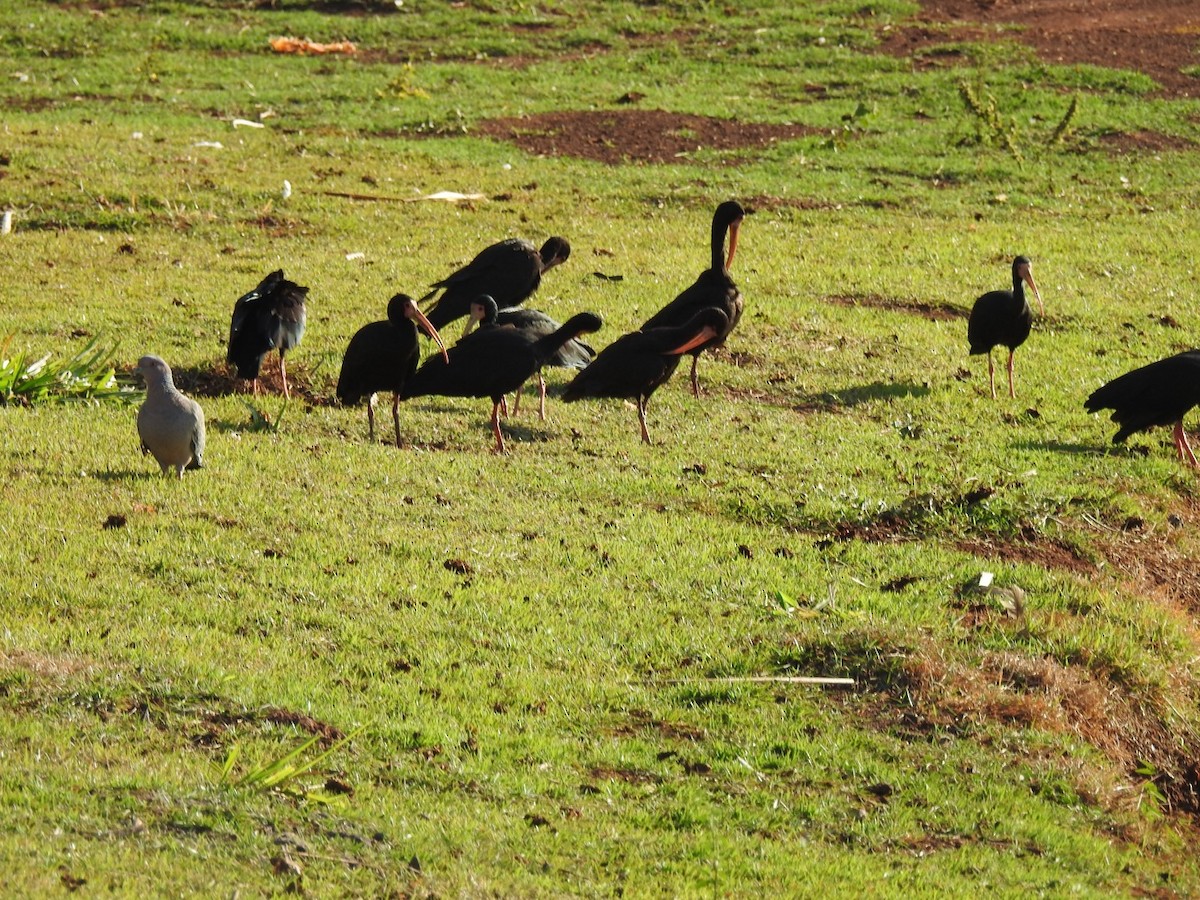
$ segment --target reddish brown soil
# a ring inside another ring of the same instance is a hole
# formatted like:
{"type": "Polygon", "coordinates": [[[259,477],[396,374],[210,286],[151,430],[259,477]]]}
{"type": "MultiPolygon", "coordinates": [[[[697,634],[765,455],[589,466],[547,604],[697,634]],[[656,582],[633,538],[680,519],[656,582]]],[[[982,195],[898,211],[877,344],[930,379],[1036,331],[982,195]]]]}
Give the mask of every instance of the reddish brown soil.
{"type": "MultiPolygon", "coordinates": [[[[957,64],[960,57],[953,53],[927,54],[932,47],[965,40],[1015,40],[1026,43],[1046,62],[1070,64],[1082,63],[1144,72],[1156,80],[1167,97],[1200,96],[1200,77],[1185,74],[1183,69],[1200,66],[1200,3],[1195,0],[922,0],[923,11],[911,25],[894,29],[883,39],[883,52],[913,58],[921,66],[957,64]]],[[[567,111],[523,118],[499,118],[479,123],[479,132],[512,143],[535,155],[580,157],[609,164],[668,163],[700,149],[726,151],[765,146],[777,140],[813,134],[816,130],[802,125],[769,125],[652,110],[625,108],[608,111],[567,111]]],[[[1116,152],[1173,149],[1177,146],[1162,136],[1144,133],[1139,135],[1114,135],[1109,142],[1116,152]]],[[[614,102],[636,103],[640,97],[626,97],[614,102]]]]}
{"type": "Polygon", "coordinates": [[[921,0],[923,12],[915,26],[897,29],[884,42],[886,52],[908,57],[932,46],[960,40],[1015,39],[1034,48],[1039,58],[1051,63],[1084,64],[1144,72],[1160,84],[1165,95],[1179,97],[1200,96],[1200,78],[1185,74],[1182,70],[1200,65],[1200,4],[1190,0],[921,0]],[[1020,26],[1014,30],[1003,26],[1020,26]]]}
{"type": "Polygon", "coordinates": [[[774,141],[815,133],[816,129],[799,125],[773,125],[674,113],[658,110],[615,110],[611,111],[558,112],[528,117],[501,118],[483,121],[477,126],[480,132],[515,144],[531,154],[547,156],[573,156],[611,164],[638,163],[668,163],[698,150],[730,150],[767,145],[774,141]]]}

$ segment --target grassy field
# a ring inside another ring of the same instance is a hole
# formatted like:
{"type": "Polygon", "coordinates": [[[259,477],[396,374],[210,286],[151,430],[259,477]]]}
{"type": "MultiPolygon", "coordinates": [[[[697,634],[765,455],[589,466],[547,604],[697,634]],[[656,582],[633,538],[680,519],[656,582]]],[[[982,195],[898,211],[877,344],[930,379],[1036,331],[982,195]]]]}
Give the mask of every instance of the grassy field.
{"type": "Polygon", "coordinates": [[[145,352],[161,355],[208,414],[207,466],[176,483],[139,454],[131,403],[0,404],[0,888],[5,894],[478,896],[760,896],[1195,895],[1200,743],[1196,475],[1178,463],[1165,432],[1110,446],[1114,425],[1081,409],[1088,392],[1125,370],[1195,344],[1200,110],[1133,72],[1046,65],[1014,41],[960,44],[927,66],[873,52],[917,7],[906,2],[578,3],[10,3],[0,8],[0,206],[15,212],[0,241],[0,356],[68,358],[95,339],[124,375],[145,352]],[[700,359],[701,399],[678,377],[650,401],[651,447],[639,443],[635,411],[620,402],[556,403],[565,374],[552,370],[548,421],[524,411],[505,423],[510,453],[492,455],[487,401],[424,398],[402,406],[403,448],[367,441],[365,410],[338,407],[332,393],[346,341],[400,290],[417,296],[493,240],[566,235],[574,250],[529,303],[561,319],[587,309],[605,318],[597,348],[636,326],[706,267],[711,211],[729,197],[751,206],[733,268],[747,311],[724,351],[700,359]],[[484,135],[487,119],[563,112],[624,113],[623,95],[641,95],[634,108],[799,128],[794,137],[728,150],[699,147],[662,164],[533,154],[484,135]],[[310,289],[308,334],[288,362],[297,397],[252,397],[227,379],[223,353],[234,300],[276,267],[310,289]],[[985,361],[967,356],[965,313],[979,293],[1008,286],[1010,261],[1029,255],[1048,311],[1017,355],[1018,400],[989,397],[985,361]],[[275,55],[267,42],[278,34],[358,44],[354,57],[275,55]],[[417,199],[443,189],[483,197],[459,205],[417,199]],[[851,689],[795,684],[794,677],[853,678],[851,689]],[[985,571],[1003,591],[971,590],[985,571]]]}

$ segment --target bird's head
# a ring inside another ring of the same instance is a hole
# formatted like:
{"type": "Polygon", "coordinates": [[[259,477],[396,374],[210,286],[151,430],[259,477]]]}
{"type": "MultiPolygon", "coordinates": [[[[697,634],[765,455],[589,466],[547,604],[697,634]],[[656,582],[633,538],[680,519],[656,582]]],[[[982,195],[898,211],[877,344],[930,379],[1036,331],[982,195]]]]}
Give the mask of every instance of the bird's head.
{"type": "Polygon", "coordinates": [[[1019,256],[1014,259],[1013,265],[1014,281],[1018,278],[1026,283],[1030,288],[1038,301],[1040,311],[1043,316],[1045,314],[1044,305],[1037,286],[1032,275],[1032,264],[1028,257],[1023,256],[1019,256]]]}
{"type": "Polygon", "coordinates": [[[569,258],[571,250],[569,243],[564,237],[552,236],[545,242],[540,251],[540,256],[542,261],[543,271],[547,270],[565,261],[569,258]]]}
{"type": "Polygon", "coordinates": [[[745,209],[736,201],[730,200],[722,203],[718,206],[714,214],[713,227],[714,233],[724,235],[727,231],[729,238],[729,244],[724,266],[728,270],[731,266],[735,255],[740,227],[746,213],[745,209]]]}
{"type": "Polygon", "coordinates": [[[164,385],[168,386],[173,385],[171,369],[163,359],[154,355],[144,355],[138,361],[135,371],[143,377],[148,388],[152,385],[164,385]]]}

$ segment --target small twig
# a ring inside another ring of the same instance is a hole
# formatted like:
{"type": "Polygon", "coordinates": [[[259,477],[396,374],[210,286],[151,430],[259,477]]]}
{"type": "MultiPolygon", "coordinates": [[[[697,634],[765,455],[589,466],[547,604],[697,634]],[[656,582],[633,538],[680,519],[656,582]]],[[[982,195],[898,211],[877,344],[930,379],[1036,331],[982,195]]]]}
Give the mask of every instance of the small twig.
{"type": "Polygon", "coordinates": [[[857,682],[852,678],[804,676],[730,676],[728,677],[705,677],[670,679],[647,679],[639,683],[648,684],[683,684],[696,682],[719,683],[789,683],[822,686],[854,686],[857,682]]]}
{"type": "Polygon", "coordinates": [[[471,201],[486,199],[484,194],[459,194],[455,192],[437,192],[433,194],[411,197],[400,197],[388,195],[375,195],[341,191],[325,190],[320,192],[322,195],[363,201],[405,203],[414,203],[426,201],[443,201],[448,202],[471,201]]]}
{"type": "Polygon", "coordinates": [[[327,196],[366,201],[392,202],[403,203],[413,202],[413,198],[407,198],[383,195],[374,195],[340,191],[324,190],[319,193],[327,196]]]}

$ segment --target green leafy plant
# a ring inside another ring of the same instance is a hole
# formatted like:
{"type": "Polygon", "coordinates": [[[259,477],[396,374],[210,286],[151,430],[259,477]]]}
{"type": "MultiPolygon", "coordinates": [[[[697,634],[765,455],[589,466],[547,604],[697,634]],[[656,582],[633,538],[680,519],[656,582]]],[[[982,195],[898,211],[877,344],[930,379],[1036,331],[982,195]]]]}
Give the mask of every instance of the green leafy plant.
{"type": "Polygon", "coordinates": [[[1023,157],[1018,144],[1018,131],[1014,117],[1001,115],[995,96],[989,92],[980,93],[965,80],[959,83],[960,96],[969,112],[973,115],[976,126],[976,142],[988,145],[1001,146],[1019,162],[1023,162],[1023,157]]]}
{"type": "Polygon", "coordinates": [[[314,735],[290,751],[277,758],[262,762],[239,776],[235,776],[234,772],[241,755],[240,744],[231,747],[224,760],[217,766],[221,783],[258,791],[279,791],[308,799],[323,799],[324,793],[297,785],[297,779],[318,766],[362,731],[361,727],[352,731],[322,752],[306,760],[302,760],[303,755],[321,739],[321,735],[314,735]]]}
{"type": "Polygon", "coordinates": [[[250,413],[251,419],[248,431],[277,433],[289,402],[285,399],[273,421],[268,414],[249,401],[242,401],[250,413]]]}
{"type": "Polygon", "coordinates": [[[1070,134],[1071,128],[1078,111],[1080,102],[1080,96],[1077,92],[1072,98],[1071,102],[1062,118],[1056,126],[1048,142],[1051,146],[1062,144],[1066,138],[1070,134]]]}
{"type": "Polygon", "coordinates": [[[111,363],[117,347],[107,349],[99,346],[99,338],[93,338],[75,355],[63,361],[56,361],[50,352],[33,361],[28,353],[9,357],[6,352],[14,336],[10,335],[0,347],[0,404],[31,405],[73,400],[133,402],[143,396],[131,384],[118,378],[111,363]]]}

